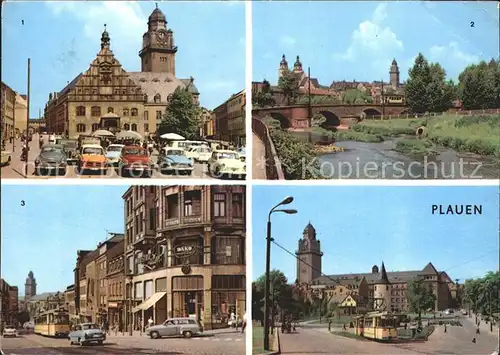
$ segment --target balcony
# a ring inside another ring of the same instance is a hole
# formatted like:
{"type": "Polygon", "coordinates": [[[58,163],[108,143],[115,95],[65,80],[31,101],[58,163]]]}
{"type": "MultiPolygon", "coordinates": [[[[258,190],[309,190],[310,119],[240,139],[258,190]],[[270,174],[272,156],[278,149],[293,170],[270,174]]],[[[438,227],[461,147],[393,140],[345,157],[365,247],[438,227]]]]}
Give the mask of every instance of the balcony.
{"type": "Polygon", "coordinates": [[[164,226],[165,228],[177,225],[180,223],[180,219],[179,217],[175,217],[173,218],[168,218],[164,220],[164,226]]]}
{"type": "Polygon", "coordinates": [[[189,216],[184,216],[182,219],[182,224],[186,225],[191,224],[197,224],[202,222],[202,218],[201,215],[193,215],[189,216]]]}

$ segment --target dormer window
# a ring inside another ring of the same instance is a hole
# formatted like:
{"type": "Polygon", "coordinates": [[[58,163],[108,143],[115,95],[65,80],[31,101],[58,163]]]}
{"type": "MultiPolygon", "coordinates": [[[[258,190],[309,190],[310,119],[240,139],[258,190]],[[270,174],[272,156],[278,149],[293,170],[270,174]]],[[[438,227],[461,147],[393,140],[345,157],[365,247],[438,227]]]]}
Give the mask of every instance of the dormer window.
{"type": "Polygon", "coordinates": [[[145,103],[146,102],[148,101],[148,95],[145,94],[143,97],[145,103]]]}
{"type": "Polygon", "coordinates": [[[140,78],[140,80],[139,81],[143,83],[147,81],[146,80],[145,78],[140,78]]]}
{"type": "Polygon", "coordinates": [[[159,103],[161,102],[161,98],[160,94],[156,94],[154,97],[154,101],[155,103],[159,103]]]}
{"type": "Polygon", "coordinates": [[[161,81],[157,78],[155,78],[151,81],[155,82],[159,82],[161,81]]]}

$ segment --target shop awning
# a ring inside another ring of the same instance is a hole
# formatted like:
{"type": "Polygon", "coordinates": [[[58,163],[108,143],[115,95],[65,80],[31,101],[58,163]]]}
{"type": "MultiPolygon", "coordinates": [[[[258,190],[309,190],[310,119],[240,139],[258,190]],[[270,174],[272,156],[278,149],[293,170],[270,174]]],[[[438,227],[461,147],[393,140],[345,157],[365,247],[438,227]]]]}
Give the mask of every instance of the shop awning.
{"type": "Polygon", "coordinates": [[[135,313],[142,310],[146,310],[150,308],[164,296],[166,295],[166,292],[159,292],[154,294],[143,302],[137,306],[133,308],[132,312],[135,313]]]}

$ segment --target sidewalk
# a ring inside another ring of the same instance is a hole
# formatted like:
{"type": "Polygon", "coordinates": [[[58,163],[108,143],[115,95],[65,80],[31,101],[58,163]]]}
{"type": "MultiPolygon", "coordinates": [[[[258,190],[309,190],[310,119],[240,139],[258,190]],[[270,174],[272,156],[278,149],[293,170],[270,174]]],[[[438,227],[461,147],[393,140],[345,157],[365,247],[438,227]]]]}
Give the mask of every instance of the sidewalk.
{"type": "MultiPolygon", "coordinates": [[[[222,328],[224,329],[206,330],[202,333],[202,336],[210,336],[222,334],[241,334],[241,328],[238,328],[238,331],[233,328],[222,328]]],[[[133,331],[131,336],[128,332],[119,332],[115,334],[112,330],[109,335],[106,336],[109,338],[118,337],[116,338],[125,337],[130,337],[134,338],[143,337],[147,337],[146,333],[142,333],[138,331],[133,331]]]]}
{"type": "MultiPolygon", "coordinates": [[[[483,320],[480,320],[480,329],[481,333],[486,333],[497,334],[498,336],[500,329],[500,328],[497,322],[497,324],[493,326],[493,332],[490,331],[490,323],[483,320]]],[[[476,327],[476,322],[475,324],[476,316],[472,311],[470,319],[468,316],[464,316],[467,320],[474,324],[474,327],[476,327]]],[[[481,317],[477,316],[479,320],[480,318],[481,317]]]]}

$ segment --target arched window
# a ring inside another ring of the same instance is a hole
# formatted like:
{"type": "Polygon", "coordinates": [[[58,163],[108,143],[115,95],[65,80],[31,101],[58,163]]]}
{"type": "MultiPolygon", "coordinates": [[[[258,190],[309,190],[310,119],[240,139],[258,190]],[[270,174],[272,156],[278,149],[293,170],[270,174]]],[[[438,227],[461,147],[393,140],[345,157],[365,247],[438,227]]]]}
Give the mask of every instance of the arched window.
{"type": "Polygon", "coordinates": [[[161,102],[161,98],[160,94],[156,94],[154,97],[154,101],[155,103],[159,103],[161,102]]]}
{"type": "Polygon", "coordinates": [[[135,123],[131,125],[131,130],[133,131],[137,131],[137,123],[136,125],[135,123]]]}
{"type": "Polygon", "coordinates": [[[107,112],[108,113],[114,113],[114,111],[113,107],[108,107],[107,112]]]}
{"type": "Polygon", "coordinates": [[[93,117],[97,117],[101,115],[101,108],[98,106],[93,106],[91,109],[91,114],[93,117]]]}
{"type": "Polygon", "coordinates": [[[124,110],[123,108],[123,116],[129,116],[129,109],[125,108],[124,110]]]}
{"type": "Polygon", "coordinates": [[[147,102],[148,100],[148,95],[144,94],[143,98],[144,102],[147,102]]]}
{"type": "Polygon", "coordinates": [[[86,127],[85,124],[80,124],[82,123],[78,124],[77,125],[77,133],[84,133],[86,131],[86,127]]]}
{"type": "Polygon", "coordinates": [[[130,126],[127,122],[126,124],[124,124],[123,128],[124,126],[124,130],[130,130],[130,126]]]}
{"type": "Polygon", "coordinates": [[[138,116],[138,109],[136,108],[132,108],[131,111],[131,116],[138,116]]]}
{"type": "Polygon", "coordinates": [[[99,124],[95,123],[93,124],[92,125],[92,132],[97,131],[99,128],[99,124]]]}
{"type": "Polygon", "coordinates": [[[80,106],[76,107],[76,116],[85,116],[85,107],[83,106],[80,106]]]}

